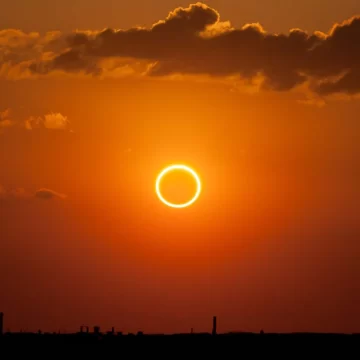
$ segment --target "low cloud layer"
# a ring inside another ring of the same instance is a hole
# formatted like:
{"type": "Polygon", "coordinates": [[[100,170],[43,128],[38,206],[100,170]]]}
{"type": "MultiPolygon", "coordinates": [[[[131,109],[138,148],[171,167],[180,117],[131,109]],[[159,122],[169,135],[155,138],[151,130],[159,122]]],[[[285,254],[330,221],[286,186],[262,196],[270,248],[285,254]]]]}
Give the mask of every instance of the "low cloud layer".
{"type": "Polygon", "coordinates": [[[326,95],[335,93],[356,94],[360,92],[360,17],[354,17],[334,26],[328,33],[316,32],[310,35],[299,29],[291,29],[287,34],[276,34],[268,33],[258,24],[248,24],[240,28],[233,28],[229,22],[223,22],[217,11],[202,3],[197,3],[185,8],[177,8],[166,17],[149,28],[133,28],[126,30],[105,29],[99,32],[78,32],[68,35],[57,32],[49,33],[44,36],[37,34],[28,34],[13,30],[0,30],[0,75],[12,78],[35,76],[48,76],[55,73],[84,74],[94,76],[128,74],[139,74],[143,76],[162,77],[175,74],[196,75],[207,75],[213,77],[237,76],[249,82],[260,77],[262,90],[288,91],[305,84],[315,94],[326,95]]]}
{"type": "Polygon", "coordinates": [[[37,190],[35,194],[35,197],[40,199],[49,200],[55,198],[59,198],[63,199],[66,198],[66,195],[59,193],[49,189],[43,188],[38,190],[37,190]]]}
{"type": "Polygon", "coordinates": [[[70,125],[68,118],[60,113],[50,113],[43,116],[37,117],[32,116],[25,121],[25,125],[26,129],[30,130],[38,128],[42,128],[54,130],[68,130],[70,125]]]}
{"type": "Polygon", "coordinates": [[[64,194],[59,193],[50,189],[42,188],[34,192],[28,191],[23,188],[17,187],[19,188],[6,188],[0,184],[0,200],[4,200],[19,199],[27,200],[34,199],[49,200],[57,198],[61,199],[65,199],[67,196],[64,194]]]}
{"type": "Polygon", "coordinates": [[[31,116],[24,120],[22,119],[18,119],[14,120],[11,115],[12,111],[10,108],[0,112],[0,134],[4,132],[9,129],[13,129],[32,130],[42,129],[52,131],[66,131],[73,132],[70,121],[69,121],[68,117],[60,113],[56,113],[52,112],[44,115],[38,116],[31,116]]]}

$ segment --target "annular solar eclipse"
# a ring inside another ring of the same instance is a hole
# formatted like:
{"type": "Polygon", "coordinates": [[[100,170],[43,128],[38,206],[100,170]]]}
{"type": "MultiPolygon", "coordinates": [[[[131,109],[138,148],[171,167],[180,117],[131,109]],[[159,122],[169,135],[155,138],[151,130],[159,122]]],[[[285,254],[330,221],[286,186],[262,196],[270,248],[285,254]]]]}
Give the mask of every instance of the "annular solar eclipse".
{"type": "Polygon", "coordinates": [[[185,208],[190,206],[199,198],[201,191],[201,181],[197,173],[193,169],[188,166],[181,164],[174,164],[176,165],[171,165],[163,169],[157,177],[156,182],[156,191],[157,195],[161,202],[170,207],[175,208],[185,208]],[[187,201],[183,203],[173,203],[168,200],[164,198],[161,192],[161,183],[164,177],[172,171],[182,171],[186,172],[191,175],[194,179],[196,183],[196,189],[195,193],[192,198],[187,201]]]}

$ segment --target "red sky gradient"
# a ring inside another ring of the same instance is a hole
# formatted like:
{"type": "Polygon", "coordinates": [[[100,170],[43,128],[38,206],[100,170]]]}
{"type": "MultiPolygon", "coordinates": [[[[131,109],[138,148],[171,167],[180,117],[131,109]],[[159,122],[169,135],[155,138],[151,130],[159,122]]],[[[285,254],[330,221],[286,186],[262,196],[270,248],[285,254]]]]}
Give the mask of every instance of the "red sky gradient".
{"type": "Polygon", "coordinates": [[[9,13],[0,30],[0,254],[0,311],[5,312],[5,330],[77,331],[81,324],[126,332],[167,333],[211,330],[212,315],[218,315],[218,331],[285,331],[359,332],[360,273],[359,164],[359,64],[358,33],[360,6],[357,1],[305,1],[289,10],[286,1],[259,1],[259,6],[232,1],[209,1],[196,8],[170,1],[138,2],[114,11],[105,0],[100,11],[96,2],[54,2],[57,16],[51,20],[39,0],[30,11],[32,18],[21,15],[15,5],[21,1],[7,4],[9,13]],[[198,171],[203,183],[202,195],[194,205],[182,210],[164,206],[155,195],[155,179],[164,166],[184,162],[198,171]],[[212,25],[217,13],[237,29],[248,23],[260,22],[270,35],[265,35],[258,26],[227,37],[221,24],[215,22],[220,41],[194,38],[193,29],[201,30],[203,22],[212,25]],[[148,32],[96,33],[105,27],[127,29],[132,26],[150,27],[181,5],[178,23],[170,16],[164,26],[148,32]],[[327,32],[327,37],[308,38],[302,32],[292,33],[278,47],[276,32],[288,33],[291,28],[327,32]],[[68,34],[74,29],[94,31],[68,38],[68,34]],[[43,32],[61,30],[53,42],[43,32]],[[264,35],[267,48],[253,40],[264,35]],[[312,6],[311,18],[300,9],[312,6]],[[332,25],[353,19],[331,31],[332,25]],[[304,55],[309,45],[313,56],[304,55]],[[8,29],[22,29],[16,35],[8,29]],[[183,13],[192,15],[184,22],[183,13]]]}

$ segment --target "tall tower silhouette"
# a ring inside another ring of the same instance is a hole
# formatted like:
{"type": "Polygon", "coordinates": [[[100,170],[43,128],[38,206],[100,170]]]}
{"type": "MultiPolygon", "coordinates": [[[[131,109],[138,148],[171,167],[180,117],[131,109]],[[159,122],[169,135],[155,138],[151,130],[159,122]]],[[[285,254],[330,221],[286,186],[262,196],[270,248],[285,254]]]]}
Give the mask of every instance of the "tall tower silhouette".
{"type": "Polygon", "coordinates": [[[217,328],[216,330],[217,324],[217,319],[215,315],[213,318],[213,322],[212,335],[216,335],[217,333],[217,328]]]}
{"type": "Polygon", "coordinates": [[[0,312],[0,335],[4,334],[3,333],[3,321],[4,313],[2,312],[0,312]]]}

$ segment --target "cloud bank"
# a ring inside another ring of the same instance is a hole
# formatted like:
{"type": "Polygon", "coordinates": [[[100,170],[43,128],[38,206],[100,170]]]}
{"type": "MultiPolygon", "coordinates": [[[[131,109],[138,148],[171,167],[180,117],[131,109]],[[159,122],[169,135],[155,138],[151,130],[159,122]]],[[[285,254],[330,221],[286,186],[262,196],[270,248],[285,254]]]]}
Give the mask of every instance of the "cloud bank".
{"type": "Polygon", "coordinates": [[[202,3],[195,3],[186,8],[178,8],[168,14],[165,19],[159,21],[149,28],[133,28],[125,30],[107,29],[100,31],[75,32],[69,35],[54,32],[41,36],[36,33],[27,34],[17,30],[0,30],[0,75],[12,78],[47,76],[56,73],[80,74],[94,76],[111,75],[116,76],[120,74],[162,77],[175,74],[192,75],[205,75],[213,78],[235,76],[250,82],[261,77],[261,88],[276,91],[289,91],[304,84],[313,92],[324,96],[336,93],[355,94],[360,93],[360,17],[354,17],[332,27],[328,33],[315,32],[310,35],[300,29],[292,29],[286,34],[274,34],[266,32],[260,24],[246,24],[241,28],[233,28],[229,22],[223,22],[216,10],[202,3]]]}

